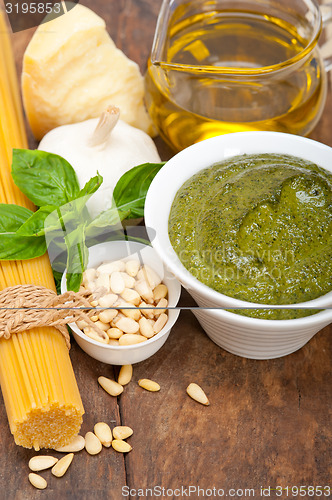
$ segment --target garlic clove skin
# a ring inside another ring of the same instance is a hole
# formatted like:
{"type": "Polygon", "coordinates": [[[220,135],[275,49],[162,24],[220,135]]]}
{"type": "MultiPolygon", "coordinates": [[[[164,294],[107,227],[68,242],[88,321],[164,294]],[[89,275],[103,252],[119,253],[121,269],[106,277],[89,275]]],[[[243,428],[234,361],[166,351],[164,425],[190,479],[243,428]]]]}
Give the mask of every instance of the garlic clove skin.
{"type": "Polygon", "coordinates": [[[106,141],[98,145],[90,146],[92,136],[99,122],[98,118],[73,124],[60,126],[48,132],[40,142],[38,149],[59,155],[66,159],[73,167],[77,175],[81,189],[88,180],[99,172],[103,177],[103,183],[96,193],[87,201],[87,207],[92,217],[96,217],[101,211],[105,210],[111,206],[113,190],[117,182],[123,174],[135,166],[147,162],[157,163],[161,161],[154,142],[145,132],[130,125],[119,119],[106,141]]]}

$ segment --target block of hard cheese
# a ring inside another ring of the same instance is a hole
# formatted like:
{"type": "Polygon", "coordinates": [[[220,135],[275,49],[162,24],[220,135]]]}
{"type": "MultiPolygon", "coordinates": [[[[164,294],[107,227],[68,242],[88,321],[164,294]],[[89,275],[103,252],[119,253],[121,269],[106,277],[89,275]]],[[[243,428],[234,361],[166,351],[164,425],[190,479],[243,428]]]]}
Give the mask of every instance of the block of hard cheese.
{"type": "Polygon", "coordinates": [[[129,59],[117,48],[107,32],[104,20],[85,6],[78,4],[65,14],[39,26],[32,38],[25,52],[23,61],[22,82],[23,101],[28,120],[35,137],[38,141],[50,130],[60,125],[78,122],[97,117],[111,104],[118,106],[121,111],[121,119],[130,124],[148,133],[152,133],[152,125],[143,102],[144,89],[143,78],[137,64],[129,59]]]}

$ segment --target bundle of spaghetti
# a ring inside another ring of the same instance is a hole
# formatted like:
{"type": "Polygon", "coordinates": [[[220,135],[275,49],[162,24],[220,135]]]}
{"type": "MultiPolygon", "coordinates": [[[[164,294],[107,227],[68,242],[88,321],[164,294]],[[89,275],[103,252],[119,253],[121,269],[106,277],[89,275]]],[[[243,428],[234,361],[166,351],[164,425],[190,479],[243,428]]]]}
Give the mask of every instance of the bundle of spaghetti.
{"type": "MultiPolygon", "coordinates": [[[[68,443],[79,431],[84,411],[65,340],[58,330],[52,327],[40,327],[21,333],[13,334],[10,339],[0,339],[0,382],[11,431],[17,444],[30,448],[54,448],[68,443]]],[[[10,38],[4,14],[0,11],[0,189],[0,202],[18,204],[31,209],[32,205],[14,184],[10,175],[12,154],[12,148],[26,147],[27,142],[24,129],[24,124],[10,38]]],[[[47,255],[27,261],[0,261],[0,289],[20,284],[42,285],[55,291],[53,276],[47,255]]]]}

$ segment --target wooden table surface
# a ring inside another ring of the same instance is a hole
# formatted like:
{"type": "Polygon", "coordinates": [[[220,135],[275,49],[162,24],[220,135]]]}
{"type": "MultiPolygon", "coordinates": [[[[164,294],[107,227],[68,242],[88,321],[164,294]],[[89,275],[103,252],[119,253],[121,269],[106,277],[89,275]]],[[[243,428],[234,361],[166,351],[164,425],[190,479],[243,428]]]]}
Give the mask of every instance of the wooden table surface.
{"type": "MultiPolygon", "coordinates": [[[[224,498],[254,498],[247,489],[255,489],[255,498],[264,498],[260,493],[261,487],[322,486],[331,484],[332,471],[331,450],[331,424],[332,344],[331,327],[324,329],[299,351],[282,359],[259,361],[240,358],[221,349],[208,338],[190,311],[183,311],[164,347],[153,357],[134,366],[133,380],[118,399],[108,396],[97,384],[98,375],[114,377],[113,367],[99,363],[89,357],[73,342],[71,357],[86,412],[82,429],[83,436],[98,421],[131,426],[135,432],[129,440],[134,450],[125,456],[104,448],[99,456],[91,457],[84,451],[77,454],[65,478],[57,479],[48,472],[44,473],[49,485],[46,491],[37,491],[28,482],[28,461],[35,453],[15,445],[9,430],[4,406],[0,404],[0,443],[1,457],[0,480],[0,499],[20,500],[27,499],[128,499],[128,488],[132,490],[130,498],[189,498],[189,487],[201,487],[201,492],[190,490],[190,498],[215,498],[213,490],[203,493],[203,489],[224,489],[224,498]],[[211,402],[210,407],[204,407],[191,400],[184,391],[190,382],[196,382],[204,388],[211,402]],[[158,381],[161,387],[160,393],[148,393],[137,386],[137,379],[146,377],[158,381]],[[158,487],[166,489],[158,497],[158,490],[143,497],[140,488],[158,487]]],[[[161,0],[83,0],[83,4],[91,7],[106,20],[108,30],[118,46],[145,70],[161,0]]],[[[332,102],[330,93],[324,113],[311,137],[332,146],[332,102]]],[[[17,65],[20,70],[22,54],[34,30],[27,30],[13,36],[17,65]]],[[[301,498],[319,498],[308,493],[301,498]]],[[[162,154],[167,156],[167,148],[162,148],[162,154]]],[[[277,498],[273,490],[269,498],[277,498]]],[[[288,498],[285,490],[281,498],[288,498]]]]}

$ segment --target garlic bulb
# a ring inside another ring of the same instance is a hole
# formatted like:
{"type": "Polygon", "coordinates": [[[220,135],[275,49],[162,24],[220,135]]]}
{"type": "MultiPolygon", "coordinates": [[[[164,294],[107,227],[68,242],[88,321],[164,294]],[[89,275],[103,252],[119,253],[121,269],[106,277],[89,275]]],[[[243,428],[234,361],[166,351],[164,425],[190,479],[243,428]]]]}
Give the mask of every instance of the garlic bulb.
{"type": "Polygon", "coordinates": [[[76,172],[81,189],[88,180],[99,172],[103,177],[103,183],[96,193],[88,201],[87,206],[92,217],[96,217],[100,212],[110,207],[112,203],[112,193],[117,182],[124,173],[137,165],[144,163],[156,163],[161,161],[153,140],[144,132],[127,124],[119,119],[119,109],[111,105],[101,116],[100,119],[91,119],[78,123],[57,127],[46,134],[40,143],[38,149],[60,155],[70,163],[76,172]]]}

